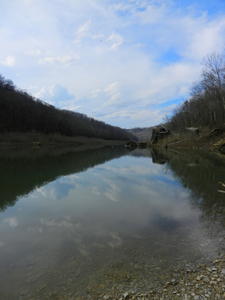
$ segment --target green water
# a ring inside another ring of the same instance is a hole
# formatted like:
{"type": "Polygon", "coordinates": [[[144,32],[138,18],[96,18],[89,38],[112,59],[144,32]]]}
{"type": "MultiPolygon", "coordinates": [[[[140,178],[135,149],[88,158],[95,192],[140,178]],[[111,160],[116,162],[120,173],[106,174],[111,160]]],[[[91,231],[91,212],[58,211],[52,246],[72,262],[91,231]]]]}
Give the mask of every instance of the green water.
{"type": "Polygon", "coordinates": [[[148,150],[137,150],[130,152],[122,148],[106,148],[65,155],[34,155],[15,157],[4,155],[0,160],[0,299],[14,300],[23,299],[79,299],[80,295],[87,299],[95,299],[100,294],[116,288],[123,290],[145,290],[159,285],[172,276],[176,276],[177,270],[187,265],[191,266],[215,257],[224,252],[224,228],[225,194],[217,192],[222,187],[220,182],[225,182],[225,163],[216,157],[203,154],[158,153],[148,150]]]}

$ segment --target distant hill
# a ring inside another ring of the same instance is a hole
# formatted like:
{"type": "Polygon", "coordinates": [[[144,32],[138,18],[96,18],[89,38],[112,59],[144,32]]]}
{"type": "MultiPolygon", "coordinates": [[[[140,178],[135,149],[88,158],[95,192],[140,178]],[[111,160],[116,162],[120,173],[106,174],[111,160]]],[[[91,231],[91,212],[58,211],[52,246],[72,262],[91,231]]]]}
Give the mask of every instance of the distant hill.
{"type": "Polygon", "coordinates": [[[126,130],[129,131],[127,132],[137,137],[138,141],[147,141],[151,139],[152,132],[152,128],[154,127],[148,127],[144,128],[135,128],[126,130]]]}
{"type": "Polygon", "coordinates": [[[80,136],[91,137],[114,140],[126,140],[135,139],[132,133],[118,127],[113,126],[89,117],[83,114],[67,110],[62,110],[33,97],[27,93],[16,88],[12,81],[6,79],[0,75],[0,133],[17,132],[37,132],[45,134],[59,133],[59,134],[67,136],[80,136]]]}

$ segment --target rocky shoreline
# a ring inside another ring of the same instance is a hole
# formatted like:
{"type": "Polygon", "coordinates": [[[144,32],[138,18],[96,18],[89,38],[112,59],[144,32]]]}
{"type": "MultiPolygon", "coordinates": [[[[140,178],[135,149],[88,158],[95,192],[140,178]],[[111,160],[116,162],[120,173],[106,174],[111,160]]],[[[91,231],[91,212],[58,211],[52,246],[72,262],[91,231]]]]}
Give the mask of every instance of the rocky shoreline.
{"type": "MultiPolygon", "coordinates": [[[[173,278],[169,281],[164,284],[159,288],[150,290],[142,293],[134,291],[116,291],[112,294],[106,294],[102,295],[97,299],[110,300],[123,300],[127,299],[142,300],[152,299],[157,300],[171,300],[181,299],[188,300],[205,300],[209,299],[216,300],[220,300],[225,299],[225,256],[222,256],[210,263],[197,265],[196,267],[187,266],[177,274],[177,276],[173,278]]],[[[92,299],[91,297],[88,299],[92,299]]]]}

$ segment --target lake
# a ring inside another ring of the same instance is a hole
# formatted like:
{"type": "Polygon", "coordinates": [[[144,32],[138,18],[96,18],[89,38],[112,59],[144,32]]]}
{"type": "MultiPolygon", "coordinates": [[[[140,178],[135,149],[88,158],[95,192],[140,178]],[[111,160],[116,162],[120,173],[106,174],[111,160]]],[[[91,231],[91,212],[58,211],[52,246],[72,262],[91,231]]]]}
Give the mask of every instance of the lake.
{"type": "Polygon", "coordinates": [[[215,156],[204,153],[191,153],[167,152],[161,153],[148,149],[129,151],[121,147],[110,147],[99,149],[58,155],[54,154],[36,155],[0,155],[0,299],[30,299],[85,299],[98,299],[98,295],[113,289],[130,290],[146,290],[174,277],[181,268],[192,268],[195,264],[210,260],[224,252],[225,194],[217,191],[223,189],[221,182],[225,182],[225,163],[215,156]]]}

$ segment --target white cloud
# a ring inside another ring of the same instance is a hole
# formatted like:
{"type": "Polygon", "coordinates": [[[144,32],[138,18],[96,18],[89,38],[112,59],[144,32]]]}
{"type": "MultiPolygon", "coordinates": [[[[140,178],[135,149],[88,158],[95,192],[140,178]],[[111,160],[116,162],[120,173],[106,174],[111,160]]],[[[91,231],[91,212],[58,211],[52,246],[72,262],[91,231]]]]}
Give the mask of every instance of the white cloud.
{"type": "Polygon", "coordinates": [[[41,56],[42,52],[42,51],[43,50],[39,49],[34,48],[36,49],[32,49],[30,50],[25,52],[26,55],[37,57],[41,56]]]}
{"type": "Polygon", "coordinates": [[[156,23],[157,24],[163,22],[165,22],[164,18],[168,13],[168,6],[165,1],[164,3],[159,4],[161,5],[149,3],[142,7],[144,11],[140,12],[141,11],[136,12],[136,16],[138,16],[143,23],[152,24],[156,23]]]}
{"type": "Polygon", "coordinates": [[[77,32],[76,30],[75,38],[74,42],[78,44],[82,41],[81,40],[87,36],[88,36],[89,30],[90,30],[91,22],[89,19],[88,21],[87,21],[78,27],[77,32]]]}
{"type": "Polygon", "coordinates": [[[98,0],[57,1],[53,4],[49,1],[14,0],[1,2],[0,57],[1,72],[14,81],[20,87],[40,96],[44,94],[44,100],[60,106],[71,109],[79,109],[79,111],[123,127],[142,126],[152,125],[161,120],[165,111],[156,106],[175,98],[187,97],[189,88],[193,82],[198,79],[200,71],[202,58],[209,53],[223,48],[225,41],[225,13],[221,12],[210,16],[201,12],[194,13],[189,8],[177,9],[173,1],[152,1],[146,0],[124,1],[102,1],[98,0]],[[74,96],[59,103],[59,94],[47,92],[53,86],[62,86],[74,96]],[[35,89],[29,87],[36,85],[35,89]]]}
{"type": "Polygon", "coordinates": [[[76,56],[72,56],[66,55],[64,56],[49,56],[40,58],[39,61],[40,64],[53,64],[57,63],[64,64],[68,64],[72,63],[80,58],[79,57],[78,55],[76,56]]]}
{"type": "Polygon", "coordinates": [[[13,56],[9,56],[11,55],[7,56],[1,60],[0,59],[0,64],[1,64],[8,67],[13,67],[15,64],[15,57],[13,56]]]}
{"type": "Polygon", "coordinates": [[[202,27],[197,31],[193,34],[192,42],[190,44],[185,53],[188,57],[190,57],[200,59],[210,53],[219,51],[223,51],[224,47],[225,37],[224,39],[225,23],[225,19],[223,18],[216,21],[209,22],[206,26],[206,24],[202,24],[202,27]]]}
{"type": "Polygon", "coordinates": [[[107,38],[107,42],[111,43],[110,44],[110,49],[115,50],[117,49],[123,44],[124,40],[122,36],[118,34],[112,33],[114,34],[112,34],[107,38]]]}
{"type": "Polygon", "coordinates": [[[109,84],[104,90],[104,91],[106,94],[106,96],[108,99],[107,103],[109,104],[113,104],[114,103],[118,100],[119,100],[121,95],[120,92],[119,83],[117,82],[113,82],[109,84]]]}

